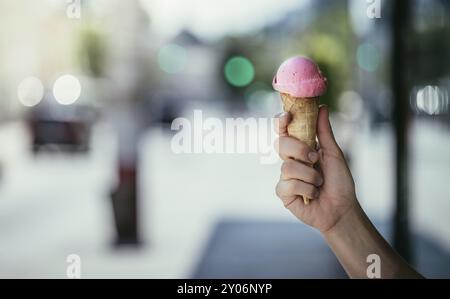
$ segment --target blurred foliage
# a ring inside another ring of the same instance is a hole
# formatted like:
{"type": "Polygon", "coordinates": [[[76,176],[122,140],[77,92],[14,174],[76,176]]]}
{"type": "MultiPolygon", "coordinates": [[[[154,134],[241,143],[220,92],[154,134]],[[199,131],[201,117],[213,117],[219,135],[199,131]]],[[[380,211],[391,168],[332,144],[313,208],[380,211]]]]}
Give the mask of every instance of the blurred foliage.
{"type": "Polygon", "coordinates": [[[78,53],[81,65],[84,70],[88,73],[95,77],[100,77],[104,74],[104,70],[106,50],[105,42],[100,32],[91,27],[84,27],[80,34],[80,44],[78,53]]]}
{"type": "MultiPolygon", "coordinates": [[[[349,55],[355,52],[354,37],[350,25],[347,7],[340,2],[327,6],[320,13],[320,18],[316,17],[305,27],[299,26],[298,30],[286,32],[282,26],[277,30],[261,31],[243,36],[223,39],[222,43],[226,49],[223,59],[223,64],[231,55],[240,55],[248,57],[255,66],[255,77],[254,82],[259,82],[270,88],[273,77],[280,63],[291,56],[300,55],[308,56],[316,61],[323,73],[328,79],[328,92],[321,98],[321,102],[328,105],[334,111],[337,105],[336,100],[342,92],[349,88],[352,78],[351,70],[355,67],[355,58],[349,55]]],[[[245,93],[245,89],[228,86],[237,98],[245,93]]]]}
{"type": "Polygon", "coordinates": [[[327,10],[322,12],[320,18],[315,18],[308,28],[303,32],[299,32],[296,39],[297,52],[306,55],[316,61],[323,73],[328,79],[328,92],[319,100],[323,103],[326,104],[334,111],[337,105],[336,101],[340,94],[350,87],[352,78],[351,70],[354,69],[354,58],[350,54],[355,52],[353,42],[355,39],[352,32],[347,7],[340,4],[336,3],[327,7],[327,10]]]}

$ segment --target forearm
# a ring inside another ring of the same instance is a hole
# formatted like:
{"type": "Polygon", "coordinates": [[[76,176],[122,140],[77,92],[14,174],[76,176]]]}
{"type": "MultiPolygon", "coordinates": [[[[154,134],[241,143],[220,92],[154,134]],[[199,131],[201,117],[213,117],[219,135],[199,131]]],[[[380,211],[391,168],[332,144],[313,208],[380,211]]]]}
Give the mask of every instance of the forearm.
{"type": "Polygon", "coordinates": [[[352,278],[367,278],[367,269],[369,265],[366,258],[373,253],[380,257],[381,278],[423,278],[415,271],[398,255],[378,232],[363,211],[358,205],[354,208],[349,210],[336,224],[333,228],[323,233],[324,237],[342,265],[347,273],[352,278]]]}

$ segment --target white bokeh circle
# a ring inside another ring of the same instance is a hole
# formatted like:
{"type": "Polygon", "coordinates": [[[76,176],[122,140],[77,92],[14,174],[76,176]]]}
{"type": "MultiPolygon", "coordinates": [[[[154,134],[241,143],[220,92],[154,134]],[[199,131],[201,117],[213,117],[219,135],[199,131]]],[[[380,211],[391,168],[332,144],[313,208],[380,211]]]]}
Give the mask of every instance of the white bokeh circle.
{"type": "Polygon", "coordinates": [[[81,93],[81,85],[79,80],[75,77],[71,75],[63,75],[56,80],[53,86],[53,95],[57,102],[63,105],[68,105],[72,104],[80,97],[81,93]]]}
{"type": "Polygon", "coordinates": [[[36,105],[43,99],[44,95],[44,87],[42,83],[38,78],[34,77],[28,77],[21,81],[18,86],[17,93],[18,98],[21,104],[27,107],[32,107],[36,105]]]}

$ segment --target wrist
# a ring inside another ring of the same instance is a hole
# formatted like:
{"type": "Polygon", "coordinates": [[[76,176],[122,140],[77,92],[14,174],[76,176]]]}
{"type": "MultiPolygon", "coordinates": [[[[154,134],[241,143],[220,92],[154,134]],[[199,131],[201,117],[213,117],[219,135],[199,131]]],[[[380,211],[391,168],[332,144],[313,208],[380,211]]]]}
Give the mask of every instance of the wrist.
{"type": "Polygon", "coordinates": [[[367,266],[366,261],[368,255],[372,253],[380,254],[379,248],[374,240],[374,234],[371,228],[371,223],[356,200],[354,205],[346,211],[333,227],[322,233],[324,238],[334,253],[349,276],[353,278],[366,278],[366,270],[367,266]]]}
{"type": "Polygon", "coordinates": [[[334,225],[325,231],[322,231],[322,235],[327,239],[334,237],[338,237],[344,235],[348,235],[349,232],[354,230],[358,227],[365,226],[367,219],[364,212],[356,199],[353,204],[345,211],[334,225]]]}

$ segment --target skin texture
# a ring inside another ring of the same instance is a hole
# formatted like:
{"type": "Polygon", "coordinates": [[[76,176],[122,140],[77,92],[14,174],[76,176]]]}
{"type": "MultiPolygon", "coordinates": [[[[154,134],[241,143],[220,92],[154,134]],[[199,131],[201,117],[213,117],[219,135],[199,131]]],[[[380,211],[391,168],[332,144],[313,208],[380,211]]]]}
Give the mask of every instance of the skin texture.
{"type": "Polygon", "coordinates": [[[292,117],[287,113],[283,113],[275,117],[275,128],[279,136],[276,144],[276,148],[283,162],[281,169],[280,179],[276,187],[276,193],[286,208],[301,221],[319,230],[339,260],[349,276],[353,278],[367,278],[367,257],[371,254],[377,254],[381,260],[381,278],[421,278],[420,274],[413,270],[391,247],[378,232],[367,217],[357,201],[354,182],[346,161],[342,152],[335,140],[329,120],[328,108],[322,105],[319,110],[317,129],[319,148],[317,152],[312,150],[302,142],[287,135],[287,127],[292,117]],[[303,203],[302,196],[312,198],[308,206],[303,203]],[[309,165],[315,163],[314,167],[309,165]]]}
{"type": "Polygon", "coordinates": [[[317,134],[319,139],[320,148],[317,152],[313,152],[302,142],[296,139],[288,137],[286,128],[291,118],[289,114],[284,114],[276,126],[280,137],[277,143],[277,149],[283,161],[281,169],[281,178],[276,188],[277,194],[282,200],[284,205],[298,218],[307,224],[316,228],[322,232],[326,232],[338,222],[341,216],[356,204],[355,189],[353,179],[340,149],[335,142],[328,120],[328,111],[322,106],[319,111],[317,134]],[[300,195],[305,195],[313,199],[306,210],[300,195]],[[310,162],[320,165],[316,169],[305,164],[310,162]],[[300,164],[297,160],[305,162],[300,164]],[[312,157],[307,157],[310,152],[312,157]]]}

